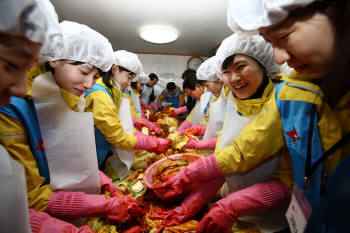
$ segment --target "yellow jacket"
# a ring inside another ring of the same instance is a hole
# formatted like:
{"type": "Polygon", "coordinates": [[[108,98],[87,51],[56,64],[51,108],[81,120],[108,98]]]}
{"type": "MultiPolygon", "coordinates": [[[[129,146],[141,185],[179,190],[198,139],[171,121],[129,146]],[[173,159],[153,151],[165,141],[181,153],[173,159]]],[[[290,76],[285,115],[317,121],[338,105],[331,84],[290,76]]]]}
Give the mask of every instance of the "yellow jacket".
{"type": "MultiPolygon", "coordinates": [[[[7,115],[0,113],[0,142],[8,151],[12,157],[23,165],[25,169],[28,200],[29,208],[33,208],[38,211],[43,211],[45,210],[52,192],[49,185],[42,185],[46,179],[40,176],[36,161],[30,147],[26,129],[19,121],[7,115]]],[[[78,111],[77,104],[80,98],[62,89],[60,89],[61,96],[65,102],[73,111],[78,111]]],[[[31,99],[31,86],[29,86],[26,98],[31,99]]],[[[28,83],[31,84],[34,76],[29,74],[28,79],[28,83]]]]}
{"type": "Polygon", "coordinates": [[[200,124],[203,125],[208,125],[210,114],[209,116],[210,111],[210,107],[211,103],[216,102],[214,101],[218,100],[218,96],[217,98],[215,95],[213,95],[209,102],[209,106],[205,115],[203,119],[200,124]]]}
{"type": "MultiPolygon", "coordinates": [[[[85,111],[93,113],[95,127],[105,136],[106,140],[115,146],[122,149],[130,150],[134,148],[136,144],[136,138],[134,135],[126,133],[119,119],[119,107],[123,96],[127,95],[121,92],[118,87],[115,86],[111,80],[113,100],[111,98],[109,94],[102,90],[97,90],[89,94],[85,97],[86,101],[86,106],[85,111]]],[[[103,83],[102,78],[99,78],[96,83],[103,86],[109,90],[109,88],[103,83]]]]}
{"type": "MultiPolygon", "coordinates": [[[[141,118],[137,113],[134,106],[134,103],[133,103],[131,95],[127,94],[125,95],[128,97],[130,104],[130,108],[132,117],[137,119],[140,120],[141,118]]],[[[131,90],[131,91],[135,91],[133,90],[135,89],[131,90]]]]}
{"type": "MultiPolygon", "coordinates": [[[[217,152],[215,156],[224,174],[227,174],[247,171],[282,149],[286,149],[282,127],[281,118],[276,104],[275,91],[268,102],[264,105],[263,109],[257,117],[245,128],[241,132],[239,136],[234,139],[232,146],[227,147],[217,152]]],[[[318,112],[320,116],[318,126],[321,137],[324,152],[337,142],[341,137],[341,131],[340,124],[346,124],[339,121],[339,115],[342,115],[342,111],[334,112],[324,100],[313,92],[302,89],[284,85],[281,90],[278,97],[283,100],[290,100],[303,101],[312,103],[316,103],[318,112]]],[[[275,175],[275,178],[279,179],[290,187],[291,185],[290,179],[285,179],[284,175],[285,170],[289,170],[291,166],[290,158],[287,157],[288,151],[284,150],[281,160],[281,166],[279,170],[275,175]]],[[[289,82],[298,83],[312,88],[321,92],[318,86],[309,82],[305,76],[292,71],[288,79],[289,82]]],[[[327,173],[331,172],[339,162],[340,158],[340,152],[338,152],[328,158],[324,163],[324,168],[327,173]]],[[[346,103],[350,103],[349,94],[343,98],[347,98],[346,103]]]]}

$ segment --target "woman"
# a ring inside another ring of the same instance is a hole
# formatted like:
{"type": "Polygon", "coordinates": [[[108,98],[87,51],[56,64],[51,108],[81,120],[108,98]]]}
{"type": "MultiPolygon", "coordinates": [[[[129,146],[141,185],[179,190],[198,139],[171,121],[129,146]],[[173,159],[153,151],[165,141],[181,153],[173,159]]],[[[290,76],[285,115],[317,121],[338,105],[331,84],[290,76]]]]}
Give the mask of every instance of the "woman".
{"type": "Polygon", "coordinates": [[[120,50],[113,53],[113,65],[109,71],[103,77],[98,79],[93,89],[90,90],[85,93],[85,98],[87,102],[86,107],[86,112],[92,112],[94,117],[96,144],[96,148],[98,156],[98,161],[99,167],[102,166],[107,157],[108,153],[112,150],[114,155],[110,157],[109,161],[119,177],[120,178],[124,177],[131,167],[134,157],[134,150],[146,150],[159,153],[165,152],[168,148],[170,143],[169,140],[154,137],[138,133],[133,134],[133,126],[129,100],[124,92],[126,88],[130,85],[132,79],[141,72],[142,67],[136,55],[124,50],[120,50]]]}
{"type": "MultiPolygon", "coordinates": [[[[346,232],[348,223],[336,209],[348,202],[331,191],[342,188],[342,196],[346,191],[346,187],[340,186],[325,191],[329,194],[320,196],[324,174],[338,174],[333,170],[339,162],[340,156],[344,157],[349,154],[348,144],[328,157],[324,161],[318,159],[349,132],[349,82],[345,75],[349,70],[349,31],[346,24],[341,23],[349,20],[349,10],[348,1],[316,1],[311,4],[298,1],[281,1],[277,3],[264,5],[259,1],[236,1],[229,4],[228,19],[229,25],[235,29],[240,28],[246,30],[257,30],[273,44],[276,63],[286,62],[297,71],[292,72],[286,82],[278,86],[263,112],[235,139],[232,146],[225,148],[214,155],[214,159],[211,165],[206,166],[205,179],[202,172],[195,172],[204,180],[219,176],[223,173],[245,171],[266,158],[284,146],[288,148],[293,167],[294,183],[293,196],[300,195],[300,188],[305,195],[303,209],[311,209],[304,206],[310,206],[313,210],[310,220],[304,215],[303,219],[306,224],[296,223],[302,231],[305,226],[307,232],[346,232]],[[332,218],[320,217],[327,215],[319,214],[324,207],[332,211],[332,218]],[[320,161],[312,169],[305,172],[304,167],[311,168],[310,161],[320,161]],[[328,229],[324,224],[314,224],[315,215],[322,219],[319,223],[327,222],[328,229]],[[319,200],[332,194],[331,199],[321,205],[319,200]],[[230,169],[223,169],[225,161],[231,164],[230,169]],[[252,135],[250,139],[244,139],[244,135],[252,135]],[[225,153],[228,157],[224,161],[225,153]],[[305,200],[310,203],[305,205],[305,200]]],[[[205,231],[209,225],[213,229],[221,225],[208,214],[201,222],[199,232],[205,231]]],[[[229,222],[235,214],[228,207],[225,212],[229,222]]],[[[265,208],[269,206],[261,203],[256,207],[265,208]]],[[[216,206],[216,211],[222,211],[222,206],[216,206]]],[[[293,214],[289,211],[286,215],[294,218],[293,214]]],[[[347,157],[343,162],[348,162],[347,157]]],[[[294,227],[290,225],[294,232],[294,227]]]]}
{"type": "Polygon", "coordinates": [[[191,132],[192,134],[197,135],[203,136],[203,140],[194,140],[190,138],[190,141],[184,146],[189,149],[205,150],[204,152],[209,155],[212,154],[216,144],[218,135],[222,128],[224,122],[226,103],[226,95],[225,90],[223,87],[223,82],[219,78],[216,73],[215,64],[216,59],[215,56],[208,59],[201,64],[197,71],[197,76],[198,80],[204,81],[204,84],[208,91],[214,95],[210,102],[208,125],[204,125],[198,124],[186,130],[187,132],[191,132]]]}
{"type": "MultiPolygon", "coordinates": [[[[244,127],[248,125],[259,113],[263,109],[266,102],[270,99],[273,92],[273,86],[272,82],[269,78],[280,72],[280,67],[275,64],[273,60],[273,52],[271,47],[261,36],[240,37],[236,33],[223,41],[216,54],[216,63],[220,70],[224,83],[230,90],[227,99],[227,104],[225,121],[222,129],[221,139],[218,143],[218,150],[231,144],[234,139],[244,127]]],[[[239,174],[226,174],[225,179],[227,183],[223,188],[224,198],[219,201],[228,206],[232,205],[246,210],[247,216],[244,220],[254,223],[262,232],[276,232],[288,226],[284,220],[284,213],[287,206],[282,204],[288,204],[289,196],[288,187],[284,184],[275,180],[270,180],[280,165],[279,152],[269,160],[263,162],[256,167],[247,172],[239,174]],[[250,205],[253,201],[255,192],[259,192],[261,186],[267,189],[264,194],[265,195],[279,200],[279,205],[276,204],[276,208],[270,211],[265,211],[260,215],[256,215],[250,214],[250,205]],[[241,196],[247,197],[247,200],[242,199],[241,196]]],[[[182,205],[187,205],[186,209],[190,209],[198,211],[210,198],[212,198],[223,184],[223,180],[219,177],[208,182],[199,182],[190,195],[188,195],[182,205]],[[202,206],[195,204],[191,203],[201,203],[202,206]]],[[[277,174],[282,173],[284,179],[291,183],[292,178],[288,176],[290,173],[283,174],[283,166],[277,174]]],[[[214,217],[218,219],[225,218],[225,215],[219,213],[214,217]]],[[[227,227],[230,228],[234,222],[230,222],[227,227]]]]}
{"type": "Polygon", "coordinates": [[[198,80],[196,76],[187,77],[183,84],[183,89],[187,95],[192,97],[196,99],[197,101],[195,106],[187,117],[186,120],[181,123],[177,130],[179,134],[183,133],[192,126],[197,126],[201,124],[206,126],[209,115],[208,109],[213,95],[205,90],[204,81],[198,80]]]}
{"type": "Polygon", "coordinates": [[[2,134],[17,135],[16,137],[2,138],[2,143],[15,159],[22,163],[26,169],[27,190],[29,207],[39,211],[45,211],[53,216],[61,218],[76,218],[94,216],[106,216],[111,219],[120,220],[130,219],[142,212],[135,199],[115,197],[107,200],[104,195],[96,195],[101,187],[111,191],[113,196],[117,194],[117,190],[112,184],[111,180],[105,177],[102,173],[98,173],[96,157],[93,146],[94,142],[92,125],[94,120],[91,115],[83,112],[84,108],[83,93],[93,85],[94,81],[100,74],[101,70],[107,70],[111,64],[110,56],[112,52],[111,46],[107,39],[97,32],[83,25],[72,22],[64,21],[60,25],[63,35],[63,49],[57,46],[55,40],[50,46],[44,47],[42,59],[49,70],[34,79],[31,90],[25,98],[12,98],[10,106],[1,107],[1,117],[2,134]],[[95,194],[88,194],[78,191],[83,191],[95,194]],[[97,57],[95,52],[100,51],[97,57]]]}

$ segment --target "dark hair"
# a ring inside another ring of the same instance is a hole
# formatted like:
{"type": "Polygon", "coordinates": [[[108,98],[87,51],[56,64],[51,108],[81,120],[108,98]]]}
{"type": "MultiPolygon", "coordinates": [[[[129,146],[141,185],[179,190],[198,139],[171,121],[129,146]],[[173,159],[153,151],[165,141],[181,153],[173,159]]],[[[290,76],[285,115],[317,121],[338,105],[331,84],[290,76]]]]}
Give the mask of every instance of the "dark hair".
{"type": "MultiPolygon", "coordinates": [[[[46,62],[45,61],[44,66],[45,71],[50,71],[53,75],[55,70],[55,69],[50,66],[49,63],[50,62],[46,62]]],[[[73,62],[68,64],[73,65],[81,65],[86,63],[84,62],[79,61],[75,61],[73,62]]],[[[58,60],[61,61],[67,61],[64,59],[60,59],[62,60],[58,60]]],[[[100,71],[101,74],[103,72],[99,70],[101,69],[97,69],[100,71]]]]}
{"type": "MultiPolygon", "coordinates": [[[[113,86],[110,82],[111,77],[113,76],[112,69],[114,65],[113,65],[109,71],[104,73],[102,76],[102,80],[105,85],[110,89],[110,91],[112,94],[113,96],[112,90],[113,86]]],[[[118,66],[120,71],[125,71],[129,73],[134,74],[133,72],[119,65],[118,66]]]]}
{"type": "Polygon", "coordinates": [[[192,69],[188,69],[184,71],[182,75],[182,79],[184,79],[184,80],[189,77],[196,77],[196,71],[192,69]]]}
{"type": "Polygon", "coordinates": [[[183,89],[185,89],[186,88],[191,90],[195,90],[196,86],[196,84],[202,85],[207,81],[203,80],[199,80],[195,77],[191,76],[192,77],[187,77],[185,81],[183,83],[183,89]]]}
{"type": "Polygon", "coordinates": [[[234,60],[235,54],[234,54],[230,56],[225,59],[223,63],[221,68],[223,69],[227,69],[227,68],[232,62],[234,60]]]}
{"type": "Polygon", "coordinates": [[[137,89],[137,82],[131,82],[131,87],[135,89],[137,89]]]}
{"type": "Polygon", "coordinates": [[[176,88],[176,86],[174,82],[168,82],[166,86],[167,89],[170,90],[175,90],[176,88]]]}
{"type": "Polygon", "coordinates": [[[350,70],[350,30],[348,22],[350,21],[350,4],[348,0],[340,0],[336,1],[332,0],[326,0],[324,1],[317,1],[304,8],[293,11],[290,15],[292,17],[307,17],[317,12],[327,15],[334,28],[335,38],[335,42],[333,58],[330,71],[326,76],[322,78],[320,86],[323,91],[328,102],[333,106],[343,97],[350,88],[350,80],[348,77],[350,70]]]}
{"type": "Polygon", "coordinates": [[[156,79],[158,80],[158,76],[154,73],[151,73],[150,75],[149,73],[149,77],[151,81],[152,81],[156,79]]]}

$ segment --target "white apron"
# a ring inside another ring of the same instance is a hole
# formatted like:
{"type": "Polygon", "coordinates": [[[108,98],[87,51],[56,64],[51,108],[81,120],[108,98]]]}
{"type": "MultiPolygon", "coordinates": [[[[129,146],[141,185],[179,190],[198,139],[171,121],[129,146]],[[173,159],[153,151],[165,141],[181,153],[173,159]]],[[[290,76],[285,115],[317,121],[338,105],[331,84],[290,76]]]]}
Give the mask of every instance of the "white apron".
{"type": "MultiPolygon", "coordinates": [[[[224,88],[222,88],[221,93],[218,99],[214,102],[210,103],[209,118],[207,127],[203,137],[203,140],[210,138],[217,138],[219,134],[223,127],[226,109],[226,101],[225,92],[224,88]]],[[[203,150],[203,151],[207,156],[211,155],[215,151],[211,150],[203,150]]]]}
{"type": "Polygon", "coordinates": [[[94,131],[94,122],[92,113],[88,112],[84,112],[85,101],[82,95],[78,106],[79,112],[75,112],[68,107],[60,95],[60,89],[51,73],[47,72],[35,78],[32,87],[32,93],[42,137],[44,145],[50,173],[50,186],[53,190],[80,191],[90,194],[100,193],[100,189],[94,131]]]}
{"type": "MultiPolygon", "coordinates": [[[[128,173],[131,167],[134,160],[134,150],[125,150],[112,146],[113,155],[108,158],[107,160],[111,165],[117,174],[120,179],[123,179],[128,173]]],[[[119,108],[119,119],[121,122],[125,132],[129,134],[133,134],[133,125],[129,99],[125,96],[123,96],[119,108]]]]}
{"type": "Polygon", "coordinates": [[[193,118],[191,124],[193,126],[195,126],[197,124],[201,123],[205,115],[204,110],[210,100],[210,98],[212,95],[212,93],[210,92],[205,92],[205,93],[201,95],[200,101],[197,101],[195,106],[194,109],[194,113],[193,118]]]}
{"type": "Polygon", "coordinates": [[[140,100],[140,96],[136,94],[133,90],[132,88],[131,90],[131,97],[133,104],[135,110],[138,116],[139,114],[140,118],[142,116],[141,107],[140,100]]]}
{"type": "MultiPolygon", "coordinates": [[[[277,154],[249,171],[242,173],[237,173],[229,175],[226,175],[226,182],[222,188],[221,195],[224,197],[234,192],[250,186],[254,184],[271,180],[273,175],[279,166],[279,157],[277,154]]],[[[229,92],[226,109],[226,118],[223,126],[223,130],[218,150],[226,147],[232,145],[234,138],[236,138],[246,125],[248,125],[258,115],[254,115],[249,117],[242,117],[237,112],[237,106],[232,93],[233,92],[229,92]]],[[[276,208],[272,210],[258,214],[238,218],[241,220],[253,223],[258,227],[261,232],[275,232],[283,229],[288,226],[284,216],[288,206],[286,204],[285,208],[276,208]]]]}
{"type": "Polygon", "coordinates": [[[153,89],[155,87],[149,87],[146,85],[144,85],[140,96],[143,101],[148,105],[150,104],[149,100],[153,89]]]}
{"type": "Polygon", "coordinates": [[[31,230],[29,222],[29,212],[27,200],[26,185],[25,175],[23,165],[12,159],[5,148],[0,144],[0,183],[1,187],[0,198],[0,220],[1,232],[16,232],[31,233],[31,230]]]}

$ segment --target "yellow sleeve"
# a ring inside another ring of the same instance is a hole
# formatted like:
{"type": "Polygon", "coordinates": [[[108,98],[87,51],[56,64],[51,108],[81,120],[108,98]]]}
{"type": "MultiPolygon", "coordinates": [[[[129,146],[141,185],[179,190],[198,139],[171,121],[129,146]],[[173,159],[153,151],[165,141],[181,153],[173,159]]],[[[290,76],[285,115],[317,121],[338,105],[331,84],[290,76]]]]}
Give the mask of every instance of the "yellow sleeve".
{"type": "Polygon", "coordinates": [[[86,96],[86,106],[85,111],[93,113],[95,127],[105,136],[106,140],[115,146],[122,149],[131,150],[135,147],[136,143],[136,138],[134,135],[126,133],[119,119],[118,113],[118,109],[109,95],[105,92],[101,90],[98,90],[93,92],[86,96]]]}
{"type": "Polygon", "coordinates": [[[138,119],[136,120],[141,120],[141,118],[136,112],[135,107],[134,109],[134,104],[132,100],[131,95],[127,94],[127,96],[129,100],[130,104],[130,108],[132,116],[132,117],[138,119]]]}
{"type": "Polygon", "coordinates": [[[48,185],[41,186],[45,182],[45,178],[40,176],[36,161],[32,153],[29,145],[27,136],[26,131],[22,124],[15,119],[4,114],[0,113],[0,123],[1,129],[0,138],[0,142],[8,151],[12,158],[19,162],[24,166],[25,170],[27,190],[29,208],[33,208],[38,211],[44,211],[46,208],[50,197],[52,193],[52,191],[48,185]]]}
{"type": "Polygon", "coordinates": [[[259,115],[243,129],[240,133],[234,140],[232,145],[221,150],[216,153],[216,159],[224,174],[229,174],[239,172],[244,172],[259,164],[270,156],[274,155],[284,147],[284,140],[281,119],[276,104],[274,94],[263,108],[259,115]]]}
{"type": "Polygon", "coordinates": [[[217,141],[214,152],[216,154],[218,152],[218,148],[220,144],[222,133],[223,130],[221,130],[218,136],[217,141]]]}
{"type": "Polygon", "coordinates": [[[185,93],[182,91],[181,90],[179,97],[179,102],[184,102],[185,100],[185,93]]]}

